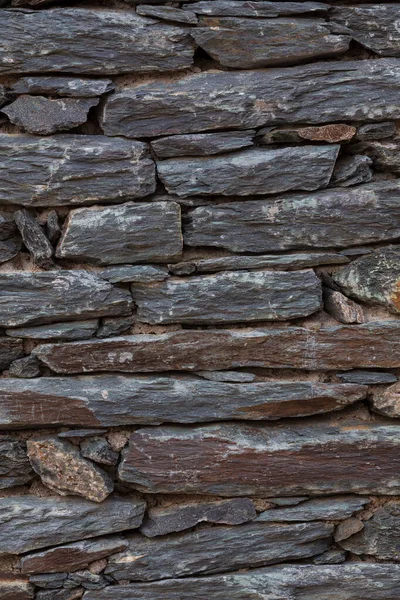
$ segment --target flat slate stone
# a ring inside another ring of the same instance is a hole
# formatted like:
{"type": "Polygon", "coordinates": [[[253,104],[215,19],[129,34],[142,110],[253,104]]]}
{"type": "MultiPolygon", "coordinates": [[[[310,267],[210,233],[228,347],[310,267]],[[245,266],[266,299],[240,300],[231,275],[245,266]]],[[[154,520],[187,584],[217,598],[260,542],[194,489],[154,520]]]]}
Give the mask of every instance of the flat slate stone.
{"type": "Polygon", "coordinates": [[[400,34],[398,26],[398,22],[400,18],[400,8],[398,4],[386,4],[382,3],[370,6],[364,4],[360,6],[345,6],[333,7],[331,14],[331,20],[349,28],[353,39],[366,48],[381,56],[400,57],[400,34]]]}
{"type": "Polygon", "coordinates": [[[34,598],[34,587],[25,579],[19,576],[8,576],[5,574],[0,575],[0,596],[2,600],[30,600],[34,598]]]}
{"type": "Polygon", "coordinates": [[[253,424],[214,424],[189,428],[175,426],[139,429],[131,435],[129,447],[123,451],[123,459],[119,467],[119,478],[145,493],[190,493],[226,496],[257,496],[264,497],[268,494],[285,495],[353,493],[399,495],[400,479],[397,475],[400,461],[398,426],[363,422],[348,423],[341,421],[340,425],[332,425],[325,421],[318,423],[302,420],[289,425],[253,424]]]}
{"type": "Polygon", "coordinates": [[[357,140],[361,141],[378,140],[393,137],[396,133],[396,123],[388,121],[390,122],[374,123],[366,124],[361,126],[357,131],[357,140]]]}
{"type": "Polygon", "coordinates": [[[97,202],[122,202],[126,200],[146,196],[155,190],[155,170],[153,161],[149,158],[147,145],[141,142],[118,139],[110,139],[104,136],[60,135],[40,139],[36,136],[0,134],[0,169],[7,173],[7,177],[0,181],[0,202],[7,205],[14,204],[25,206],[54,206],[80,204],[93,204],[97,202]],[[25,175],[21,179],[21,169],[25,175]]]}
{"type": "Polygon", "coordinates": [[[352,516],[355,513],[363,509],[365,505],[369,503],[369,499],[358,496],[347,496],[334,496],[327,498],[315,498],[302,503],[294,507],[276,508],[262,512],[257,518],[257,522],[300,522],[334,520],[342,520],[352,516]]]}
{"type": "Polygon", "coordinates": [[[33,468],[46,486],[62,495],[74,495],[81,496],[95,502],[103,502],[114,489],[113,481],[110,476],[92,462],[82,457],[76,446],[69,442],[56,437],[43,436],[38,438],[30,438],[27,442],[27,448],[29,459],[33,468]]]}
{"type": "Polygon", "coordinates": [[[159,507],[149,508],[146,516],[140,530],[146,537],[153,537],[175,532],[179,532],[193,527],[202,522],[232,525],[237,525],[251,521],[255,519],[257,515],[252,501],[247,498],[236,498],[232,499],[211,501],[204,501],[196,503],[190,503],[174,504],[168,507],[159,507]]]}
{"type": "Polygon", "coordinates": [[[20,94],[42,95],[43,94],[53,96],[75,97],[92,98],[114,90],[115,86],[111,79],[95,79],[66,76],[38,76],[34,75],[20,78],[11,88],[13,92],[20,94]]]}
{"type": "Polygon", "coordinates": [[[304,317],[319,310],[322,302],[322,293],[320,280],[312,270],[288,272],[281,271],[227,272],[188,278],[168,278],[163,282],[148,284],[135,284],[131,286],[132,294],[137,310],[137,321],[154,324],[160,323],[209,324],[232,322],[244,322],[268,320],[275,321],[304,317]]]}
{"type": "Polygon", "coordinates": [[[137,424],[159,424],[164,422],[192,423],[228,419],[251,420],[268,419],[315,414],[339,410],[364,398],[368,389],[364,386],[345,384],[330,384],[306,382],[256,382],[243,384],[209,381],[202,378],[146,376],[101,375],[94,377],[42,377],[32,380],[0,379],[0,427],[35,427],[65,425],[87,427],[115,426],[137,424]]]}
{"type": "Polygon", "coordinates": [[[179,259],[182,251],[181,216],[180,206],[173,202],[133,203],[104,207],[99,206],[77,209],[70,212],[56,251],[56,257],[101,264],[108,264],[150,262],[156,263],[179,259]]]}
{"type": "MultiPolygon", "coordinates": [[[[109,96],[105,101],[101,117],[101,123],[106,135],[122,135],[130,137],[148,137],[235,128],[246,129],[270,125],[307,124],[317,124],[352,121],[380,121],[400,118],[400,108],[398,101],[400,86],[400,61],[396,59],[341,61],[323,62],[283,69],[279,68],[262,71],[224,72],[208,72],[191,75],[170,83],[163,81],[137,84],[109,96]],[[335,90],[334,102],[332,96],[332,86],[335,90]]],[[[257,2],[257,6],[265,3],[257,2]]]]}
{"type": "Polygon", "coordinates": [[[0,498],[0,553],[9,554],[19,554],[46,547],[99,536],[139,527],[142,521],[145,509],[145,504],[142,500],[134,499],[127,499],[116,496],[107,499],[100,504],[77,498],[46,497],[42,498],[29,495],[0,498]],[[18,535],[14,535],[17,527],[18,535]]]}
{"type": "Polygon", "coordinates": [[[197,24],[198,20],[196,14],[188,10],[183,11],[181,9],[170,6],[163,6],[145,5],[146,4],[137,6],[136,12],[137,14],[163,20],[172,21],[189,25],[193,24],[197,24]]]}
{"type": "Polygon", "coordinates": [[[400,557],[399,549],[400,541],[400,502],[397,500],[391,500],[383,506],[377,509],[374,513],[371,519],[364,522],[364,528],[354,535],[340,542],[340,545],[346,550],[358,555],[367,555],[376,557],[378,560],[399,561],[400,557]]]}
{"type": "Polygon", "coordinates": [[[232,600],[263,600],[267,597],[282,600],[291,600],[296,597],[312,600],[332,599],[332,590],[336,590],[348,600],[396,600],[400,593],[400,565],[392,564],[373,564],[364,562],[356,563],[352,562],[342,565],[319,566],[311,565],[286,565],[256,569],[251,569],[247,572],[230,573],[208,577],[173,579],[150,583],[134,583],[130,585],[110,586],[101,591],[86,592],[84,600],[180,600],[191,597],[218,600],[224,600],[228,597],[232,600]]]}
{"type": "Polygon", "coordinates": [[[0,74],[59,73],[90,74],[108,75],[121,73],[140,72],[146,73],[189,68],[193,61],[194,46],[186,29],[164,24],[160,24],[151,19],[144,18],[131,11],[125,11],[82,8],[63,8],[40,11],[24,11],[9,9],[2,10],[0,16],[0,28],[8,34],[0,41],[0,74]],[[50,47],[52,52],[42,52],[45,47],[50,47]],[[21,31],[25,32],[21,38],[21,31]]]}
{"type": "Polygon", "coordinates": [[[184,240],[188,246],[207,246],[222,247],[234,252],[259,252],[278,251],[303,248],[339,248],[367,243],[396,240],[400,235],[400,206],[398,200],[400,185],[397,181],[382,181],[349,189],[329,189],[307,194],[288,194],[271,199],[240,201],[198,207],[189,211],[184,221],[184,240]],[[297,217],[293,221],[293,213],[297,217]]]}
{"type": "Polygon", "coordinates": [[[343,373],[336,374],[337,376],[342,382],[347,383],[353,383],[361,385],[365,385],[386,384],[395,383],[397,380],[397,376],[391,373],[378,371],[358,370],[353,370],[343,373]]]}
{"type": "Polygon", "coordinates": [[[96,332],[98,328],[98,319],[89,319],[89,320],[55,323],[47,325],[42,325],[30,327],[20,327],[6,330],[6,334],[11,337],[18,338],[23,338],[43,340],[51,340],[55,339],[66,340],[78,340],[91,338],[96,332]]]}
{"type": "Polygon", "coordinates": [[[104,269],[99,272],[99,275],[112,283],[123,283],[127,282],[138,283],[150,283],[163,280],[170,276],[166,267],[157,265],[120,265],[118,266],[112,266],[104,269]]]}
{"type": "Polygon", "coordinates": [[[197,45],[223,66],[240,69],[254,69],[268,67],[293,65],[307,61],[333,57],[347,51],[352,37],[345,33],[345,27],[342,34],[339,27],[326,22],[323,18],[310,17],[298,19],[287,17],[268,19],[263,19],[211,16],[213,17],[201,17],[199,26],[190,31],[197,45]]]}
{"type": "Polygon", "coordinates": [[[16,438],[7,436],[5,437],[0,437],[0,489],[4,489],[28,483],[33,479],[34,474],[27,455],[26,446],[25,442],[16,438]]]}
{"type": "Polygon", "coordinates": [[[333,279],[343,290],[348,295],[358,300],[369,303],[381,305],[387,308],[392,312],[400,314],[400,248],[396,246],[388,246],[375,250],[371,254],[359,258],[337,272],[333,274],[333,279]]]}
{"type": "Polygon", "coordinates": [[[168,158],[182,156],[207,156],[216,154],[220,154],[247,147],[253,146],[254,142],[255,130],[250,131],[222,132],[199,134],[193,134],[170,136],[158,139],[151,142],[151,146],[158,158],[168,158]]]}
{"type": "Polygon", "coordinates": [[[0,327],[7,327],[40,324],[64,319],[69,320],[102,316],[122,316],[130,314],[132,304],[130,295],[128,291],[114,288],[110,283],[90,272],[79,270],[61,271],[35,272],[22,271],[6,273],[0,273],[0,327]]]}
{"type": "Polygon", "coordinates": [[[91,562],[99,560],[121,551],[128,546],[128,542],[123,538],[119,536],[111,536],[107,537],[101,537],[90,540],[84,540],[28,554],[21,557],[20,564],[21,572],[25,574],[55,573],[60,572],[71,572],[88,567],[91,562]]]}
{"type": "Polygon", "coordinates": [[[292,147],[269,149],[251,149],[236,153],[213,157],[167,159],[157,164],[158,175],[169,193],[184,197],[194,195],[232,195],[241,196],[278,193],[293,190],[314,190],[328,186],[338,154],[339,146],[322,146],[292,147]]]}
{"type": "Polygon", "coordinates": [[[208,380],[212,381],[229,382],[242,383],[251,382],[255,380],[257,376],[252,373],[245,372],[241,371],[197,371],[195,374],[208,380]]]}
{"type": "Polygon", "coordinates": [[[323,14],[328,12],[330,5],[317,2],[306,2],[277,1],[271,2],[266,0],[261,2],[250,2],[242,0],[201,0],[199,1],[184,5],[183,9],[202,15],[221,16],[254,17],[265,17],[274,18],[280,16],[302,15],[306,14],[315,13],[323,14]]]}
{"type": "Polygon", "coordinates": [[[91,437],[91,438],[83,440],[80,445],[80,451],[82,456],[100,464],[104,464],[112,466],[117,464],[119,459],[119,453],[113,450],[107,440],[103,437],[91,437]]]}
{"type": "Polygon", "coordinates": [[[302,369],[315,371],[328,370],[348,370],[352,368],[400,368],[400,321],[394,320],[371,322],[359,325],[328,327],[315,331],[299,327],[287,327],[279,329],[225,330],[187,330],[148,335],[137,335],[101,340],[39,345],[33,352],[42,362],[58,373],[74,373],[100,371],[145,372],[179,370],[194,371],[215,369],[219,370],[250,367],[302,369]]]}
{"type": "Polygon", "coordinates": [[[128,535],[129,547],[124,551],[110,558],[105,571],[105,575],[110,575],[118,581],[123,580],[150,581],[160,579],[186,576],[198,573],[207,574],[277,563],[283,561],[310,557],[328,549],[330,545],[333,526],[325,523],[269,524],[254,522],[232,527],[221,526],[152,539],[138,534],[128,535]]]}

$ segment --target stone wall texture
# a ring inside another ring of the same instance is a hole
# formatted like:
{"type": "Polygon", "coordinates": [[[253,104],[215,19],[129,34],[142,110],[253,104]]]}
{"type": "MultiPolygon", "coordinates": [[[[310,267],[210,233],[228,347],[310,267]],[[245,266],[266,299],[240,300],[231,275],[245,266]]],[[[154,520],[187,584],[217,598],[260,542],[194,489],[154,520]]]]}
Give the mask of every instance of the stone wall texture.
{"type": "Polygon", "coordinates": [[[347,0],[315,1],[221,0],[0,0],[0,600],[400,600],[400,3],[347,0]]]}

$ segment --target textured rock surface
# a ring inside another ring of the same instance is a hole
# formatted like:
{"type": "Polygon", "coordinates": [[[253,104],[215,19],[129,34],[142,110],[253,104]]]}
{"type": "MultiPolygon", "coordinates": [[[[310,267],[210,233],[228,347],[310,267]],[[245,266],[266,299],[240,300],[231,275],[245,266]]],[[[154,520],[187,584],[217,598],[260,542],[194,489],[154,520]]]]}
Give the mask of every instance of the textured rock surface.
{"type": "Polygon", "coordinates": [[[34,598],[34,587],[28,583],[26,579],[19,577],[12,577],[2,576],[0,579],[0,592],[2,600],[30,600],[34,598]]]}
{"type": "Polygon", "coordinates": [[[12,90],[16,93],[38,95],[46,94],[58,96],[92,98],[103,94],[112,91],[115,87],[111,79],[95,79],[66,76],[55,76],[32,76],[22,77],[12,86],[12,90]]]}
{"type": "Polygon", "coordinates": [[[162,282],[148,285],[138,284],[132,285],[132,295],[138,310],[137,315],[138,320],[149,323],[157,323],[210,324],[222,322],[236,322],[291,319],[309,315],[318,310],[321,305],[321,288],[319,280],[312,270],[291,272],[255,271],[251,273],[245,272],[234,272],[194,277],[189,279],[169,278],[162,282]]]}
{"type": "Polygon", "coordinates": [[[329,327],[314,331],[299,327],[289,327],[281,329],[233,330],[217,330],[201,331],[189,330],[149,336],[137,335],[97,341],[76,342],[69,344],[43,344],[35,349],[34,354],[57,373],[74,373],[95,371],[148,372],[154,371],[228,369],[242,367],[261,367],[315,370],[361,368],[400,368],[400,325],[398,321],[378,321],[361,325],[329,327]]]}
{"type": "Polygon", "coordinates": [[[365,321],[363,312],[361,307],[338,291],[332,290],[328,288],[324,288],[323,292],[324,306],[325,310],[338,321],[342,323],[362,323],[365,321]]]}
{"type": "Polygon", "coordinates": [[[162,281],[168,277],[168,271],[166,267],[149,265],[122,265],[120,266],[104,268],[100,273],[101,276],[112,283],[122,283],[126,282],[139,283],[150,283],[158,281],[162,281]]]}
{"type": "Polygon", "coordinates": [[[187,31],[173,26],[158,24],[152,20],[141,17],[133,12],[112,10],[96,10],[84,8],[57,8],[44,11],[31,11],[3,10],[0,16],[0,27],[8,32],[0,46],[0,73],[16,73],[20,74],[41,73],[112,74],[136,71],[141,72],[152,72],[187,68],[192,64],[194,48],[187,31]],[[43,46],[52,47],[52,53],[40,52],[43,46]],[[21,40],[21,30],[25,34],[21,40]]]}
{"type": "Polygon", "coordinates": [[[362,385],[385,384],[397,382],[397,378],[394,374],[377,371],[352,370],[348,372],[338,374],[337,377],[342,381],[346,383],[354,383],[362,385]]]}
{"type": "Polygon", "coordinates": [[[2,436],[0,439],[0,489],[3,489],[27,483],[33,478],[34,474],[26,452],[26,444],[22,441],[12,437],[2,436]]]}
{"type": "Polygon", "coordinates": [[[119,206],[82,208],[70,212],[56,253],[58,257],[100,264],[108,264],[148,262],[166,262],[179,258],[182,250],[182,243],[180,213],[180,206],[173,202],[155,202],[153,203],[130,203],[119,206]],[[116,235],[118,240],[116,245],[116,235]]]}
{"type": "Polygon", "coordinates": [[[239,0],[201,0],[184,7],[185,9],[201,15],[233,16],[244,17],[272,17],[298,15],[316,13],[326,13],[328,9],[329,5],[317,2],[289,2],[283,1],[275,2],[265,1],[258,3],[239,0]]]}
{"type": "Polygon", "coordinates": [[[307,523],[278,525],[255,522],[234,527],[224,526],[217,526],[208,529],[178,534],[172,537],[165,537],[150,539],[138,534],[129,536],[129,547],[120,554],[111,557],[106,572],[118,580],[131,580],[148,581],[170,577],[185,576],[197,573],[212,573],[251,566],[255,567],[287,560],[312,556],[325,550],[329,547],[333,526],[325,523],[307,523]]]}
{"type": "Polygon", "coordinates": [[[211,246],[222,247],[234,252],[263,252],[304,248],[321,248],[353,246],[365,243],[396,240],[400,234],[400,211],[397,199],[400,188],[397,183],[388,181],[347,189],[330,189],[307,194],[286,195],[275,199],[257,200],[246,202],[235,202],[195,208],[189,212],[184,229],[185,243],[191,246],[211,246]],[[293,214],[297,215],[293,223],[293,214]]]}
{"type": "Polygon", "coordinates": [[[11,365],[13,361],[21,358],[24,356],[23,345],[22,340],[18,338],[16,339],[11,339],[6,337],[0,336],[0,370],[6,369],[11,365]]]}
{"type": "Polygon", "coordinates": [[[32,256],[35,263],[44,268],[51,268],[51,258],[53,254],[53,248],[40,225],[31,213],[24,209],[22,209],[15,212],[14,215],[15,222],[20,232],[24,244],[32,256]]]}
{"type": "Polygon", "coordinates": [[[30,327],[19,327],[6,330],[6,334],[11,337],[44,340],[60,339],[63,340],[73,340],[86,339],[92,337],[98,329],[98,319],[89,319],[80,321],[55,323],[30,327]]]}
{"type": "Polygon", "coordinates": [[[62,495],[77,495],[96,502],[102,502],[114,489],[112,480],[106,473],[89,461],[83,458],[73,444],[58,438],[48,437],[41,437],[28,440],[27,445],[28,456],[33,468],[39,475],[46,486],[62,495]]]}
{"type": "Polygon", "coordinates": [[[339,520],[348,518],[358,511],[362,510],[365,505],[369,502],[368,498],[364,498],[359,496],[350,496],[334,497],[327,498],[317,498],[301,503],[294,507],[288,507],[268,510],[260,514],[257,519],[257,522],[302,522],[324,520],[339,520]]]}
{"type": "Polygon", "coordinates": [[[170,159],[157,163],[159,177],[169,192],[183,197],[193,195],[236,195],[240,196],[278,193],[290,190],[314,190],[328,185],[338,153],[338,146],[311,146],[304,148],[254,149],[218,157],[190,159],[184,158],[170,159]],[[306,160],[308,169],[303,169],[306,160]]]}
{"type": "Polygon", "coordinates": [[[152,142],[151,146],[158,158],[167,158],[181,156],[205,156],[224,153],[252,146],[255,131],[220,132],[201,134],[194,134],[170,136],[164,138],[160,138],[152,142]]]}
{"type": "Polygon", "coordinates": [[[15,427],[64,425],[93,427],[135,424],[156,424],[164,422],[178,422],[187,423],[226,419],[272,419],[322,413],[340,409],[364,398],[367,390],[364,386],[302,382],[258,382],[241,384],[210,381],[200,378],[152,377],[111,375],[93,377],[65,378],[42,378],[31,380],[0,379],[0,427],[15,427]]]}
{"type": "Polygon", "coordinates": [[[367,423],[342,426],[309,424],[302,422],[287,428],[280,426],[230,424],[214,425],[193,428],[163,427],[156,430],[143,428],[132,434],[129,447],[119,468],[120,479],[134,484],[135,488],[152,493],[160,492],[171,493],[176,492],[214,494],[225,496],[251,495],[265,497],[266,493],[279,495],[348,493],[353,492],[362,493],[399,494],[400,482],[396,475],[399,459],[399,439],[396,425],[379,425],[367,423]],[[172,471],[175,475],[173,480],[167,474],[172,471]],[[314,458],[317,453],[318,461],[314,458]]]}
{"type": "Polygon", "coordinates": [[[357,155],[353,156],[345,156],[337,161],[332,177],[331,182],[332,186],[346,187],[369,182],[373,176],[373,172],[370,167],[373,161],[370,157],[362,155],[357,155]]]}
{"type": "Polygon", "coordinates": [[[12,362],[9,368],[9,374],[13,377],[28,378],[32,378],[40,376],[40,362],[34,356],[30,355],[23,358],[18,359],[12,362]]]}
{"type": "Polygon", "coordinates": [[[264,71],[244,71],[240,73],[223,72],[194,74],[174,83],[154,82],[138,84],[120,91],[106,99],[101,121],[106,135],[123,135],[135,137],[188,133],[225,128],[235,128],[245,129],[270,125],[311,122],[315,124],[347,121],[353,119],[370,121],[400,118],[400,111],[397,101],[400,85],[400,62],[394,58],[382,60],[333,62],[264,71]],[[331,102],[333,87],[335,91],[335,101],[331,102]]]}
{"type": "Polygon", "coordinates": [[[374,393],[372,397],[371,405],[373,410],[378,413],[390,417],[400,417],[400,384],[397,383],[385,389],[374,393]]]}
{"type": "Polygon", "coordinates": [[[28,272],[0,273],[0,327],[10,327],[28,324],[38,324],[65,319],[69,320],[83,318],[96,317],[102,315],[124,315],[129,314],[131,306],[130,295],[124,290],[115,289],[103,279],[89,272],[77,271],[59,271],[34,273],[28,272]]]}
{"type": "Polygon", "coordinates": [[[195,13],[188,10],[184,11],[172,6],[165,6],[139,5],[136,10],[137,14],[144,16],[153,17],[163,20],[186,24],[197,24],[198,20],[195,13]]]}
{"type": "Polygon", "coordinates": [[[154,537],[180,531],[191,528],[200,523],[205,522],[232,525],[238,525],[255,519],[257,515],[252,500],[245,498],[232,499],[215,501],[206,501],[189,504],[179,504],[168,508],[156,507],[149,510],[140,530],[146,537],[154,537]]]}

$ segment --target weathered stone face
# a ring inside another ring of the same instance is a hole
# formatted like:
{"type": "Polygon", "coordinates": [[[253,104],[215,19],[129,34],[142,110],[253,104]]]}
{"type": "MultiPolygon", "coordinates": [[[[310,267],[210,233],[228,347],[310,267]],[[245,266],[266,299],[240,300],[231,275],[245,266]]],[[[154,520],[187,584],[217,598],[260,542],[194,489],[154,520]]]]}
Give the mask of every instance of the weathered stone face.
{"type": "Polygon", "coordinates": [[[221,154],[251,146],[254,144],[253,139],[256,131],[249,131],[221,132],[201,134],[194,134],[171,136],[164,138],[160,138],[152,142],[151,146],[158,158],[168,158],[180,156],[205,156],[217,154],[221,154]]]}
{"type": "Polygon", "coordinates": [[[0,489],[3,489],[25,484],[32,480],[34,474],[27,455],[26,449],[26,445],[21,439],[4,436],[6,437],[0,437],[0,489]]]}
{"type": "Polygon", "coordinates": [[[369,502],[368,498],[347,495],[327,498],[316,498],[301,503],[294,507],[277,508],[265,511],[258,516],[257,522],[303,522],[323,520],[341,520],[350,517],[355,513],[362,510],[365,505],[369,502]]]}
{"type": "Polygon", "coordinates": [[[1,12],[0,23],[3,30],[8,32],[0,46],[0,73],[15,73],[20,74],[41,73],[114,74],[132,72],[153,72],[187,68],[192,65],[194,48],[187,31],[178,27],[158,24],[152,20],[141,17],[133,12],[110,10],[96,10],[85,8],[56,8],[43,11],[20,11],[8,9],[1,12]],[[40,51],[43,46],[52,47],[52,53],[44,53],[40,51]],[[24,36],[21,40],[21,28],[24,32],[24,36]]]}
{"type": "Polygon", "coordinates": [[[112,91],[115,87],[111,79],[93,79],[87,78],[55,75],[53,76],[31,76],[23,77],[16,82],[11,88],[15,93],[22,94],[40,95],[45,94],[55,96],[93,98],[108,92],[112,91]]]}
{"type": "Polygon", "coordinates": [[[2,600],[30,600],[34,598],[34,587],[25,579],[21,577],[6,576],[1,576],[0,583],[0,592],[2,600]]]}
{"type": "Polygon", "coordinates": [[[330,5],[317,2],[290,2],[282,1],[276,2],[264,1],[256,4],[247,2],[242,0],[201,0],[193,3],[183,8],[197,14],[206,15],[256,17],[268,17],[272,18],[280,16],[299,15],[317,13],[326,13],[330,5]]]}

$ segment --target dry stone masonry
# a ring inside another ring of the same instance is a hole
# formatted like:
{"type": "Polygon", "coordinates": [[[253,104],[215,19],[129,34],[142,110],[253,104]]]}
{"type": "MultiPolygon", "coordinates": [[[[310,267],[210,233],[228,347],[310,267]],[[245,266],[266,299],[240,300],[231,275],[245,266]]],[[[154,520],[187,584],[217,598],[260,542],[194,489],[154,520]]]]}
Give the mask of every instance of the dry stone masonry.
{"type": "Polygon", "coordinates": [[[0,0],[0,499],[0,600],[365,600],[400,600],[400,3],[395,1],[217,0],[0,0]]]}

